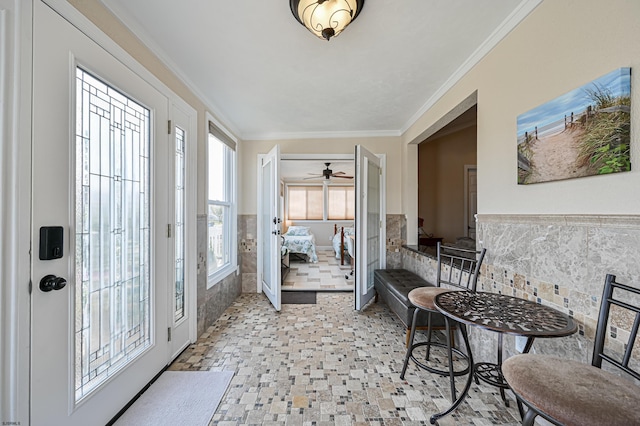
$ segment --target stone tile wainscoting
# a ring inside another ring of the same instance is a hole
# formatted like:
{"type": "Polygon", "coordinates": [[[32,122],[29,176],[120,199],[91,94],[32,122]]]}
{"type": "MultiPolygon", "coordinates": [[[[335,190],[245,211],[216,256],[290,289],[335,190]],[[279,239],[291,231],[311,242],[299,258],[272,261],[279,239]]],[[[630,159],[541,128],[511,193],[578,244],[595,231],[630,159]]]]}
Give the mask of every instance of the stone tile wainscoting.
{"type": "MultiPolygon", "coordinates": [[[[587,363],[591,362],[595,330],[606,273],[615,274],[619,281],[634,286],[640,285],[640,216],[542,215],[478,215],[478,248],[486,248],[487,252],[477,290],[511,295],[531,300],[555,308],[572,316],[579,326],[579,332],[570,337],[536,340],[532,352],[550,353],[587,363]]],[[[478,361],[496,361],[497,334],[471,326],[469,331],[475,356],[478,361]]],[[[435,279],[436,260],[403,248],[402,264],[405,269],[411,270],[429,280],[435,279]]],[[[609,339],[621,352],[632,325],[632,318],[613,315],[613,323],[609,325],[609,339]]],[[[515,344],[513,336],[505,336],[505,357],[515,354],[515,344]]]]}
{"type": "MultiPolygon", "coordinates": [[[[241,293],[240,281],[238,276],[234,272],[218,283],[217,283],[207,290],[207,215],[198,215],[197,220],[197,333],[198,337],[208,329],[236,299],[241,293]]],[[[240,255],[238,261],[241,262],[240,255]]]]}
{"type": "Polygon", "coordinates": [[[241,266],[240,273],[242,285],[242,293],[257,293],[257,215],[238,215],[238,249],[239,263],[241,260],[241,266]]]}
{"type": "Polygon", "coordinates": [[[407,240],[407,224],[405,215],[397,214],[388,214],[386,217],[386,267],[389,269],[396,269],[401,267],[402,257],[401,249],[407,240]]]}

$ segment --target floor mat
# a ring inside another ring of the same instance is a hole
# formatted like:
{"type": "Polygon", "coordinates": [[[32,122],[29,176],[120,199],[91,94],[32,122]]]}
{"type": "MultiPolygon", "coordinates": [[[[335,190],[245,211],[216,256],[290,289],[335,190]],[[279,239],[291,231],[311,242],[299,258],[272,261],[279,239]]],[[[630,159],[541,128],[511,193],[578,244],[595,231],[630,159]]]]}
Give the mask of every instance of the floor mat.
{"type": "Polygon", "coordinates": [[[316,304],[316,299],[317,293],[314,291],[281,291],[281,304],[316,304]]]}
{"type": "Polygon", "coordinates": [[[165,371],[115,423],[116,426],[171,425],[207,426],[209,423],[233,376],[233,372],[187,371],[165,371]]]}

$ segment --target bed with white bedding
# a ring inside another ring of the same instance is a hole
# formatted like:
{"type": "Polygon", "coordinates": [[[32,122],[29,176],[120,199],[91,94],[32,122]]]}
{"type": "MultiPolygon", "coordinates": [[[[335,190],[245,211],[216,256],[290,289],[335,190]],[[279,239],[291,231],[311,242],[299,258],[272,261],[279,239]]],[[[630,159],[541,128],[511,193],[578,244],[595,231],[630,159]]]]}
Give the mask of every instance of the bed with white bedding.
{"type": "Polygon", "coordinates": [[[355,229],[352,227],[338,227],[337,224],[334,228],[334,235],[332,239],[332,245],[336,254],[336,259],[340,259],[342,264],[344,264],[344,254],[352,254],[353,250],[349,253],[349,246],[351,242],[349,236],[355,235],[355,229]]]}
{"type": "Polygon", "coordinates": [[[315,236],[310,232],[308,227],[300,226],[290,226],[285,234],[282,235],[283,239],[283,246],[289,253],[306,255],[309,261],[317,264],[318,260],[316,249],[315,236]]]}

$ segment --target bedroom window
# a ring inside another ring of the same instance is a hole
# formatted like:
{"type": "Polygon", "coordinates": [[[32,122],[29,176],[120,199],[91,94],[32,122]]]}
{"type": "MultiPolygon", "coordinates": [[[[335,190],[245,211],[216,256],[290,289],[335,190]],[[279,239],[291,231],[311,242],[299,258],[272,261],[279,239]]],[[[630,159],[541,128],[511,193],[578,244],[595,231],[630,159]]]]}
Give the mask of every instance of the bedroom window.
{"type": "Polygon", "coordinates": [[[355,211],[354,186],[328,186],[328,202],[327,208],[328,212],[327,216],[328,220],[353,220],[355,211]]]}
{"type": "Polygon", "coordinates": [[[294,220],[323,220],[324,214],[323,206],[324,202],[323,186],[288,186],[288,218],[294,220]]]}
{"type": "Polygon", "coordinates": [[[328,185],[287,185],[287,220],[353,220],[355,208],[354,191],[354,186],[328,185]]]}
{"type": "Polygon", "coordinates": [[[235,184],[234,180],[235,172],[235,142],[219,129],[210,120],[209,124],[208,147],[208,167],[207,171],[208,177],[207,236],[207,256],[208,288],[223,278],[235,269],[235,255],[234,251],[235,234],[235,184]]]}

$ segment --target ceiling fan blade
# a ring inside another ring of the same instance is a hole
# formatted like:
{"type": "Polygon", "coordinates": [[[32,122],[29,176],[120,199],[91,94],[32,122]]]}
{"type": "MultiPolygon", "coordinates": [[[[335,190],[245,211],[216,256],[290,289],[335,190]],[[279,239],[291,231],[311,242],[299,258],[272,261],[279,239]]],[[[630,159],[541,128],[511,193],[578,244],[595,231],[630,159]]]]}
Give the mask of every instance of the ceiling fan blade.
{"type": "Polygon", "coordinates": [[[353,176],[344,176],[340,175],[336,176],[335,174],[333,175],[332,176],[336,178],[353,179],[353,176]]]}
{"type": "Polygon", "coordinates": [[[339,172],[335,172],[333,173],[334,177],[336,175],[345,175],[346,173],[342,171],[337,171],[339,172]]]}
{"type": "Polygon", "coordinates": [[[316,179],[324,178],[324,176],[322,175],[316,175],[312,176],[303,178],[303,180],[316,179]]]}

